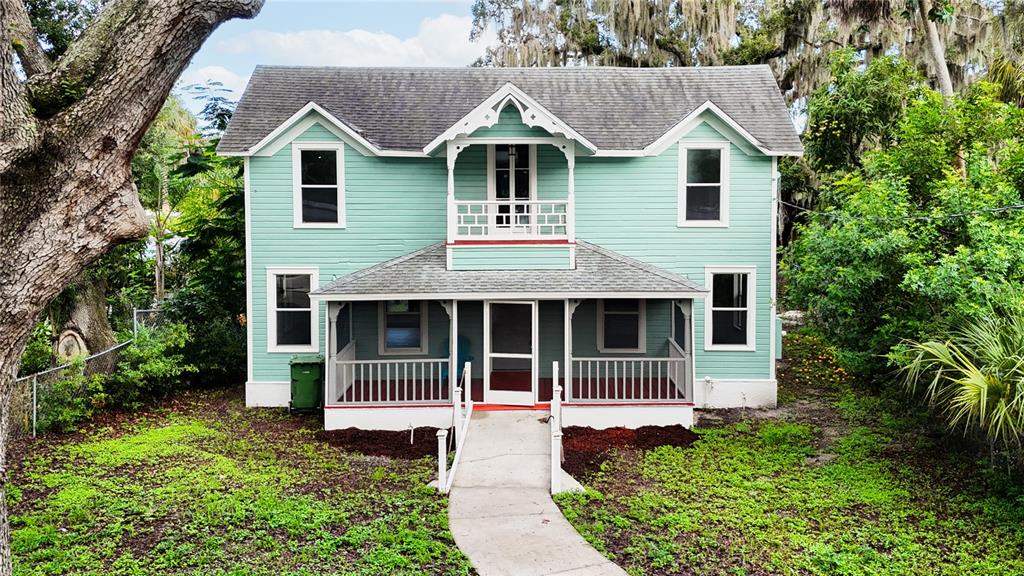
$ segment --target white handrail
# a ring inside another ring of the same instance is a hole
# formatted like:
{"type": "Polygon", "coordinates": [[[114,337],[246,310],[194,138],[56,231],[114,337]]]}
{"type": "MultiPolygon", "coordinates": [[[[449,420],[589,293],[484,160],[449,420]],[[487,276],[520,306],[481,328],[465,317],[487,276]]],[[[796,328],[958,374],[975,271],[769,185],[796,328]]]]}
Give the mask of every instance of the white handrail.
{"type": "Polygon", "coordinates": [[[561,451],[562,445],[561,408],[561,401],[562,387],[558,384],[559,368],[558,361],[553,361],[552,366],[552,378],[553,386],[549,420],[551,432],[550,489],[553,495],[561,492],[561,451]]]}
{"type": "MultiPolygon", "coordinates": [[[[471,362],[466,362],[464,366],[463,376],[461,380],[465,391],[464,402],[466,411],[461,423],[461,428],[456,428],[456,449],[451,468],[447,475],[447,479],[443,486],[443,492],[447,494],[451,490],[466,439],[473,411],[473,405],[471,385],[471,362]]],[[[442,486],[439,482],[439,487],[442,486]]]]}

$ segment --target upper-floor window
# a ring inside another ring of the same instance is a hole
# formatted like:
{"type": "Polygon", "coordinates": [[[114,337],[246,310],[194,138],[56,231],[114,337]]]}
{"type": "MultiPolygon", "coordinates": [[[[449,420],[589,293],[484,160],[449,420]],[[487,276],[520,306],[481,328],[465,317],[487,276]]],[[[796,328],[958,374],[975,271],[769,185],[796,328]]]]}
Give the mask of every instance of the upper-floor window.
{"type": "Polygon", "coordinates": [[[316,269],[304,268],[278,268],[267,270],[268,306],[268,323],[267,336],[268,350],[272,352],[296,352],[315,351],[319,350],[318,333],[318,305],[309,298],[309,293],[318,286],[318,273],[316,269]]]}
{"type": "Polygon", "coordinates": [[[326,227],[330,228],[345,227],[344,179],[344,146],[340,143],[293,142],[293,210],[295,227],[326,227]]]}
{"type": "Polygon", "coordinates": [[[412,300],[381,301],[380,306],[379,325],[380,329],[379,354],[422,354],[427,352],[427,302],[412,300]]]}
{"type": "Polygon", "coordinates": [[[729,160],[729,143],[680,143],[679,151],[678,214],[676,223],[680,226],[713,227],[728,227],[729,211],[728,176],[729,160]]]}
{"type": "Polygon", "coordinates": [[[497,144],[490,147],[489,201],[497,202],[493,224],[499,228],[514,228],[530,225],[530,206],[524,203],[533,199],[535,183],[535,146],[526,144],[497,144]]]}
{"type": "Polygon", "coordinates": [[[599,300],[598,305],[598,347],[601,352],[631,352],[638,353],[646,351],[646,331],[645,304],[643,300],[633,299],[616,299],[612,300],[599,300]]]}
{"type": "Polygon", "coordinates": [[[754,267],[706,267],[705,283],[712,291],[705,305],[705,350],[754,350],[755,298],[756,283],[754,267]]]}

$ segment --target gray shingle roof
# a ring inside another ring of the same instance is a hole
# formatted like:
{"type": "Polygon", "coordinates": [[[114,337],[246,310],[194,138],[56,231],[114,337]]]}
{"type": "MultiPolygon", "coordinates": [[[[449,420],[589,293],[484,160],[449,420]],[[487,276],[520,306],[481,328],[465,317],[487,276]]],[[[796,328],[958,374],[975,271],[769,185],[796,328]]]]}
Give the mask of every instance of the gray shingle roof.
{"type": "Polygon", "coordinates": [[[604,67],[578,68],[361,68],[257,66],[218,149],[224,153],[245,152],[309,102],[315,102],[381,149],[388,150],[419,151],[509,81],[598,147],[607,150],[638,150],[653,142],[706,101],[711,101],[765,146],[779,154],[800,154],[803,149],[769,66],[762,65],[639,69],[604,67]]]}
{"type": "Polygon", "coordinates": [[[408,254],[342,277],[313,292],[313,296],[362,296],[419,295],[464,294],[468,297],[483,294],[527,294],[534,295],[571,293],[583,298],[588,295],[647,294],[670,296],[706,292],[702,287],[683,277],[586,242],[578,241],[576,251],[576,270],[526,270],[450,271],[446,269],[446,246],[442,243],[434,244],[408,254]]]}

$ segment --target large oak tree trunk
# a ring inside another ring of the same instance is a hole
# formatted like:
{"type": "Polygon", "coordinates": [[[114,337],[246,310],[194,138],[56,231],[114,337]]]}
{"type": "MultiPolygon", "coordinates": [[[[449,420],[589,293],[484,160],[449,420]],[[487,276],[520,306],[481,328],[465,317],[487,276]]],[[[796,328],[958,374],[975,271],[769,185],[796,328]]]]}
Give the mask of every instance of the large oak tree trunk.
{"type": "Polygon", "coordinates": [[[110,0],[61,59],[52,63],[46,61],[31,30],[22,0],[0,0],[0,264],[0,560],[0,576],[11,575],[10,533],[5,503],[6,481],[6,452],[13,382],[24,347],[43,308],[89,265],[116,243],[145,236],[148,224],[131,177],[130,161],[144,133],[185,67],[212,31],[227,18],[255,16],[264,0],[110,0]],[[29,79],[25,81],[15,67],[15,50],[29,79]]]}

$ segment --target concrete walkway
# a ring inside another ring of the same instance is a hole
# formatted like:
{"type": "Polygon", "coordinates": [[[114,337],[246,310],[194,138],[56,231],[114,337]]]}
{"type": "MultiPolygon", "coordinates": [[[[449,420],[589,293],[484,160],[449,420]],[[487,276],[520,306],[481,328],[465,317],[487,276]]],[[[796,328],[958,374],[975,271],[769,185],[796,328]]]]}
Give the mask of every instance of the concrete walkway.
{"type": "Polygon", "coordinates": [[[544,420],[548,413],[539,411],[474,412],[464,449],[449,498],[450,529],[458,546],[469,558],[481,576],[535,576],[554,575],[581,576],[626,575],[623,570],[592,548],[566,520],[550,497],[550,427],[544,420]]]}

